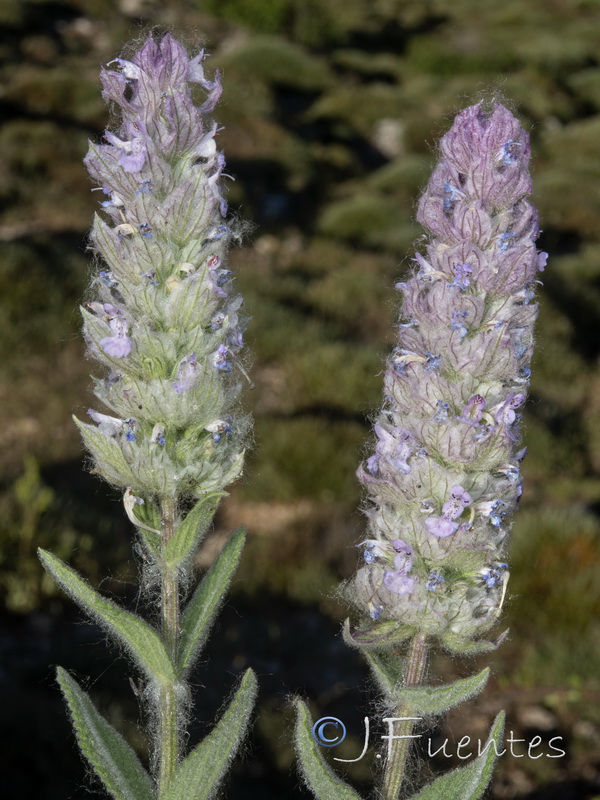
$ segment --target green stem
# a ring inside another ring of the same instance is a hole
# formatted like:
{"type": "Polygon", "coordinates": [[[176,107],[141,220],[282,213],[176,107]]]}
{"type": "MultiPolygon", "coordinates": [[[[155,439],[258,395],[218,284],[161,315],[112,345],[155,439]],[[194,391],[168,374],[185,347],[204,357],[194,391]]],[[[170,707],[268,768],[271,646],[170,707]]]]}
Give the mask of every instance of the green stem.
{"type": "MultiPolygon", "coordinates": [[[[175,683],[160,685],[159,700],[159,797],[162,795],[178,763],[179,751],[178,731],[179,707],[175,683]]],[[[179,591],[177,570],[163,565],[161,580],[162,633],[166,648],[174,663],[177,655],[179,628],[179,591]]],[[[161,502],[161,527],[163,548],[174,535],[176,512],[175,502],[171,499],[166,499],[161,502]]]]}
{"type": "MultiPolygon", "coordinates": [[[[396,730],[396,735],[407,738],[400,738],[392,742],[391,756],[386,762],[383,780],[383,800],[398,800],[402,783],[405,777],[408,757],[410,749],[410,738],[414,725],[413,720],[406,720],[400,724],[396,730]]],[[[426,669],[428,657],[428,647],[425,634],[421,632],[414,637],[408,657],[405,678],[402,686],[411,686],[418,685],[422,682],[426,669]]],[[[410,717],[411,713],[410,708],[403,706],[401,700],[392,715],[397,718],[410,717]]]]}

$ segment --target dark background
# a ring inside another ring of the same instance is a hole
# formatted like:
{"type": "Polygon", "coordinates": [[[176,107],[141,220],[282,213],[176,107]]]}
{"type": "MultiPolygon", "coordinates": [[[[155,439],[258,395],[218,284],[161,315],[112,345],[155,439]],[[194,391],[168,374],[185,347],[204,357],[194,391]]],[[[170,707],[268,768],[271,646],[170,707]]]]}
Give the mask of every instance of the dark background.
{"type": "MultiPolygon", "coordinates": [[[[81,444],[69,414],[86,412],[92,367],[84,358],[78,310],[91,267],[84,239],[97,204],[81,161],[89,138],[98,141],[107,122],[98,79],[99,68],[150,27],[172,30],[195,51],[204,44],[212,55],[206,69],[222,68],[225,92],[215,116],[223,128],[218,137],[228,161],[230,206],[258,227],[232,259],[252,322],[247,337],[254,354],[253,381],[245,403],[255,416],[255,441],[244,479],[232,490],[198,559],[207,566],[230,529],[245,521],[250,533],[245,559],[195,678],[198,704],[194,737],[206,731],[240,672],[249,664],[259,673],[261,697],[253,738],[236,765],[226,793],[233,800],[309,797],[293,769],[289,696],[297,691],[310,699],[313,715],[339,715],[351,734],[339,757],[356,757],[371,694],[360,658],[342,644],[338,629],[346,612],[334,590],[355,568],[364,526],[355,471],[369,437],[368,417],[380,403],[382,362],[392,339],[397,300],[392,287],[407,267],[420,231],[414,220],[415,202],[435,159],[434,145],[459,109],[484,97],[506,101],[531,133],[536,202],[541,211],[541,247],[551,254],[544,280],[531,396],[525,416],[525,492],[511,541],[509,598],[505,618],[512,635],[496,654],[461,664],[438,656],[432,672],[449,680],[491,663],[495,674],[481,699],[454,715],[440,735],[484,737],[493,713],[504,707],[515,736],[563,736],[566,758],[501,758],[491,794],[492,798],[600,798],[600,516],[600,3],[595,0],[186,0],[159,2],[139,0],[2,0],[0,11],[0,592],[4,606],[0,619],[1,778],[6,796],[36,800],[77,800],[102,791],[86,779],[53,677],[58,662],[82,680],[105,715],[124,730],[143,756],[146,747],[128,664],[52,585],[34,555],[38,544],[67,559],[104,592],[136,607],[137,566],[131,552],[131,532],[117,496],[83,469],[81,444]]],[[[371,771],[367,759],[343,771],[365,794],[371,771]]],[[[429,765],[433,770],[452,763],[442,758],[429,765]]]]}

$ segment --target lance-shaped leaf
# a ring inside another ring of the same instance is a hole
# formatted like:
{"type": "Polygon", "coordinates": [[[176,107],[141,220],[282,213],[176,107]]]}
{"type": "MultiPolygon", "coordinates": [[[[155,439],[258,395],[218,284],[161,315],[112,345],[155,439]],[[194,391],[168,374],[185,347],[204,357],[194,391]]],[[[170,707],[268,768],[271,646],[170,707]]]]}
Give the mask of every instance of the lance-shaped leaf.
{"type": "Polygon", "coordinates": [[[373,649],[387,647],[400,644],[415,633],[415,628],[405,625],[393,620],[373,624],[350,631],[350,620],[346,619],[342,633],[345,643],[352,647],[362,649],[373,649]]]}
{"type": "Polygon", "coordinates": [[[178,767],[166,789],[161,795],[160,800],[210,800],[215,794],[222,778],[237,750],[245,734],[254,705],[257,689],[257,682],[253,671],[248,669],[244,675],[239,687],[223,715],[213,730],[185,759],[178,767]]]}
{"type": "Polygon", "coordinates": [[[177,528],[173,536],[164,548],[163,557],[168,566],[175,566],[188,559],[194,552],[208,528],[212,520],[218,503],[221,497],[225,496],[226,492],[212,492],[201,499],[191,510],[177,528]]]}
{"type": "Polygon", "coordinates": [[[141,764],[136,754],[120,733],[113,728],[96,709],[89,697],[70,676],[65,670],[59,667],[57,671],[57,679],[68,705],[79,747],[111,795],[117,800],[152,800],[156,795],[152,780],[141,764]]]}
{"type": "Polygon", "coordinates": [[[362,800],[356,791],[337,776],[325,761],[318,745],[312,734],[312,721],[308,710],[303,700],[297,699],[296,704],[297,714],[295,732],[296,749],[299,757],[300,770],[307,784],[318,800],[362,800]]]}
{"type": "Polygon", "coordinates": [[[91,616],[107,629],[110,634],[124,645],[141,668],[153,682],[173,682],[177,680],[173,665],[157,632],[142,619],[120,607],[115,603],[103,597],[90,587],[75,571],[49,552],[39,549],[38,553],[44,567],[67,593],[91,616]]]}
{"type": "Polygon", "coordinates": [[[387,701],[396,707],[400,705],[409,713],[421,716],[443,713],[478,694],[484,689],[490,674],[489,667],[474,676],[445,685],[405,687],[401,682],[401,660],[387,653],[378,653],[364,650],[363,654],[369,664],[374,679],[387,701]]]}
{"type": "Polygon", "coordinates": [[[480,755],[466,766],[457,769],[440,777],[413,796],[410,800],[479,800],[482,796],[491,779],[495,761],[497,756],[505,752],[502,748],[502,738],[504,727],[504,712],[500,712],[495,720],[487,742],[480,755]]]}
{"type": "Polygon", "coordinates": [[[241,527],[234,532],[192,596],[182,616],[180,641],[178,655],[178,667],[181,674],[188,672],[192,665],[195,657],[206,640],[213,622],[238,565],[245,540],[245,528],[241,527]]]}
{"type": "Polygon", "coordinates": [[[411,714],[426,715],[443,713],[469,699],[483,690],[489,677],[490,671],[488,667],[472,677],[459,680],[451,684],[436,686],[429,686],[407,687],[401,689],[399,695],[400,702],[406,705],[411,714]]]}

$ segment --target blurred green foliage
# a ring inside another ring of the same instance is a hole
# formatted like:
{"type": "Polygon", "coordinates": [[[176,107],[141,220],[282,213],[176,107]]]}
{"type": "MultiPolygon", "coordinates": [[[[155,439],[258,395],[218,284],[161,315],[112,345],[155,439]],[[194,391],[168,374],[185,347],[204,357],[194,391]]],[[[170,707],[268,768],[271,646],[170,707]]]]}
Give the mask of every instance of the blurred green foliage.
{"type": "MultiPolygon", "coordinates": [[[[194,48],[203,43],[212,54],[207,69],[222,68],[225,92],[216,114],[231,175],[229,202],[240,216],[258,225],[233,260],[252,320],[246,337],[254,353],[253,389],[245,402],[256,418],[256,440],[242,484],[234,491],[231,513],[258,535],[264,522],[256,510],[277,502],[291,509],[261,537],[250,538],[247,576],[253,592],[261,585],[302,602],[315,601],[354,566],[361,529],[353,513],[360,500],[354,473],[369,434],[367,419],[381,401],[381,368],[397,312],[393,283],[401,278],[419,241],[414,206],[436,156],[431,147],[459,109],[483,97],[507,101],[531,132],[536,205],[541,213],[541,247],[551,253],[541,300],[531,400],[525,414],[526,461],[523,509],[517,517],[511,561],[511,625],[520,647],[510,646],[510,669],[526,684],[537,675],[549,684],[579,677],[592,682],[599,663],[600,560],[600,136],[600,3],[595,0],[509,0],[501,3],[462,0],[217,0],[5,0],[0,6],[0,108],[4,122],[0,130],[0,391],[5,415],[0,440],[2,590],[12,611],[33,609],[44,599],[30,551],[35,541],[61,554],[74,543],[67,523],[44,524],[53,509],[31,461],[22,478],[24,458],[33,453],[52,487],[52,469],[80,456],[80,443],[68,415],[88,405],[89,371],[82,357],[77,309],[87,282],[85,239],[97,201],[81,163],[88,136],[97,141],[108,119],[99,92],[98,65],[115,57],[126,40],[150,27],[171,28],[194,48]],[[24,582],[17,591],[13,578],[25,551],[24,582]],[[297,503],[309,503],[310,514],[293,517],[297,503]]],[[[82,559],[94,544],[78,537],[82,559]]]]}
{"type": "MultiPolygon", "coordinates": [[[[40,567],[36,549],[51,547],[56,555],[75,564],[95,582],[105,578],[105,571],[116,572],[119,577],[113,586],[105,587],[122,593],[123,581],[131,577],[128,544],[121,535],[124,524],[113,516],[111,507],[109,516],[97,506],[97,501],[88,499],[88,508],[83,508],[77,501],[77,493],[62,490],[60,494],[48,486],[41,474],[39,465],[35,457],[29,455],[24,457],[23,472],[0,493],[0,601],[11,612],[21,614],[37,610],[51,601],[56,611],[62,607],[65,599],[54,583],[40,567]],[[110,548],[98,560],[98,548],[106,547],[107,540],[110,548]]],[[[85,478],[83,484],[77,480],[76,490],[85,485],[85,478]]]]}

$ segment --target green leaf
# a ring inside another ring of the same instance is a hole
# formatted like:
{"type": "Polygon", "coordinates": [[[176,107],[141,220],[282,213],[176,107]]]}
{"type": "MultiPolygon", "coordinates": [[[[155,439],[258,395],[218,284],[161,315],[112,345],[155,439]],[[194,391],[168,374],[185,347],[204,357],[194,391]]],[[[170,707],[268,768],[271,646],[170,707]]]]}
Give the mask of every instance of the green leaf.
{"type": "Polygon", "coordinates": [[[178,655],[178,666],[182,675],[188,672],[196,655],[207,639],[212,624],[239,563],[245,540],[245,528],[241,527],[233,533],[217,558],[197,588],[185,609],[181,622],[181,632],[178,655]]]}
{"type": "Polygon", "coordinates": [[[360,649],[367,648],[382,648],[400,644],[414,634],[415,630],[412,626],[405,625],[393,620],[370,625],[351,631],[348,618],[344,623],[343,635],[344,640],[349,646],[360,649]]]}
{"type": "Polygon", "coordinates": [[[312,721],[308,710],[303,700],[297,699],[296,704],[297,717],[295,731],[295,739],[301,772],[308,786],[318,800],[361,800],[360,796],[334,772],[325,761],[319,746],[312,735],[312,721]]]}
{"type": "Polygon", "coordinates": [[[469,699],[483,690],[489,677],[490,669],[486,668],[476,675],[447,685],[433,686],[404,687],[399,690],[399,699],[409,707],[409,712],[421,715],[436,714],[444,712],[469,699]]]}
{"type": "Polygon", "coordinates": [[[469,656],[491,652],[497,649],[500,644],[505,640],[508,634],[508,630],[506,630],[494,641],[481,640],[475,641],[455,634],[447,633],[441,639],[442,645],[453,654],[469,656]]]}
{"type": "Polygon", "coordinates": [[[406,687],[402,685],[402,660],[390,653],[377,653],[364,650],[363,654],[371,669],[373,678],[387,701],[396,706],[401,705],[407,709],[407,713],[423,716],[442,713],[483,691],[489,677],[490,671],[488,667],[476,675],[447,685],[406,687]]]}
{"type": "Polygon", "coordinates": [[[212,492],[201,499],[191,510],[177,528],[173,536],[164,548],[163,557],[168,566],[176,566],[190,557],[194,552],[207,530],[213,518],[218,502],[227,493],[223,492],[212,492]]]}
{"type": "Polygon", "coordinates": [[[410,800],[479,800],[482,796],[491,779],[496,758],[496,751],[502,753],[502,738],[504,727],[504,712],[500,712],[494,722],[488,740],[489,748],[467,765],[440,777],[413,796],[410,800]]]}
{"type": "Polygon", "coordinates": [[[173,665],[157,632],[142,619],[120,607],[115,603],[103,597],[90,587],[75,571],[49,552],[39,549],[38,553],[44,567],[67,593],[89,614],[101,624],[117,639],[124,645],[141,668],[151,680],[160,683],[173,682],[177,680],[173,665]]]}
{"type": "Polygon", "coordinates": [[[81,434],[86,448],[90,451],[98,470],[109,483],[121,486],[134,486],[136,482],[135,476],[122,451],[115,439],[100,432],[96,426],[84,423],[73,416],[73,419],[81,434]]]}
{"type": "Polygon", "coordinates": [[[257,691],[257,682],[253,671],[248,669],[244,675],[237,691],[223,715],[211,733],[181,762],[159,800],[208,800],[213,797],[228,766],[245,734],[254,705],[257,691]]]}
{"type": "Polygon", "coordinates": [[[78,744],[84,756],[89,762],[107,789],[116,800],[150,800],[157,795],[152,780],[141,764],[136,754],[120,733],[113,728],[98,712],[89,697],[70,676],[65,670],[59,667],[57,671],[57,679],[68,705],[78,744]]]}

